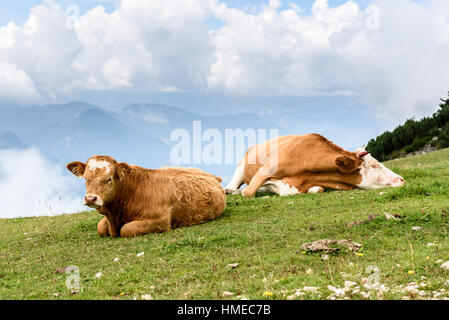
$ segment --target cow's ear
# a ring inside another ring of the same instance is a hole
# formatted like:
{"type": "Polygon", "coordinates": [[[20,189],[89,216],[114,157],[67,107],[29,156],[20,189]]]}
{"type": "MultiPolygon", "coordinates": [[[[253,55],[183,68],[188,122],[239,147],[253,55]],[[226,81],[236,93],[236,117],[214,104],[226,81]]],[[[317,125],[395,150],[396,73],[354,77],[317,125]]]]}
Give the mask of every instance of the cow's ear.
{"type": "Polygon", "coordinates": [[[118,163],[116,168],[117,175],[118,175],[120,179],[122,179],[127,176],[130,172],[131,171],[131,167],[128,164],[124,163],[118,163]]]}
{"type": "Polygon", "coordinates": [[[81,162],[72,162],[66,165],[67,169],[73,174],[78,177],[82,177],[84,175],[86,164],[85,164],[81,162]]]}
{"type": "Polygon", "coordinates": [[[335,162],[339,171],[343,173],[352,173],[357,170],[359,164],[357,160],[349,157],[347,156],[341,156],[336,159],[335,162]]]}

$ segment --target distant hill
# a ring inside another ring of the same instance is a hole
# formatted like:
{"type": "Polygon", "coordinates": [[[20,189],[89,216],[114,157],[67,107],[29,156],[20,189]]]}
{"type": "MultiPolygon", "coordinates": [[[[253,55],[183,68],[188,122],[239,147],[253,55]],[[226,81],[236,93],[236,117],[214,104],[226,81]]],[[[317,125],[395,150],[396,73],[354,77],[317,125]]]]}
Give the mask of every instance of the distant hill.
{"type": "MultiPolygon", "coordinates": [[[[269,117],[265,117],[254,114],[243,114],[223,116],[204,116],[192,113],[179,108],[158,104],[132,104],[117,112],[103,109],[99,107],[82,102],[73,102],[68,104],[37,106],[0,106],[0,149],[20,149],[31,147],[38,149],[47,157],[58,163],[65,163],[76,160],[85,161],[92,155],[101,154],[110,155],[118,160],[153,168],[172,165],[170,161],[170,150],[177,142],[170,141],[170,135],[173,130],[181,128],[191,133],[193,121],[201,121],[202,132],[210,127],[219,130],[224,133],[224,129],[230,128],[251,129],[271,129],[281,127],[269,117]]],[[[194,165],[224,177],[233,173],[234,166],[208,165],[194,165]]],[[[281,128],[279,134],[291,134],[292,132],[281,128]]]]}
{"type": "Polygon", "coordinates": [[[32,106],[0,106],[0,130],[3,130],[16,133],[27,132],[41,128],[57,124],[62,125],[66,125],[72,121],[82,113],[89,109],[96,109],[98,107],[82,102],[73,102],[67,104],[55,105],[55,104],[40,106],[30,105],[32,106]]]}
{"type": "Polygon", "coordinates": [[[22,149],[27,148],[27,144],[25,143],[19,138],[14,134],[10,132],[0,130],[0,150],[3,149],[22,149]]]}
{"type": "Polygon", "coordinates": [[[449,97],[446,99],[441,99],[440,109],[430,117],[426,117],[418,121],[411,119],[407,120],[404,124],[399,126],[391,132],[387,131],[381,135],[374,139],[370,140],[366,148],[371,152],[373,156],[382,161],[388,160],[411,154],[419,150],[435,150],[449,147],[449,97]]]}
{"type": "MultiPolygon", "coordinates": [[[[351,132],[339,129],[346,123],[350,122],[354,131],[367,132],[373,129],[375,125],[367,115],[365,119],[352,114],[351,107],[342,102],[335,101],[335,108],[325,113],[323,109],[310,102],[310,106],[296,106],[292,103],[287,107],[261,101],[260,107],[255,108],[253,113],[246,112],[238,113],[230,110],[228,114],[206,115],[207,105],[203,106],[204,112],[194,113],[189,110],[200,110],[200,107],[188,109],[153,103],[133,103],[119,110],[114,111],[83,102],[77,101],[71,103],[57,104],[20,106],[14,105],[0,105],[0,149],[11,149],[36,148],[46,157],[59,165],[75,160],[84,161],[94,154],[109,154],[118,160],[153,168],[173,165],[170,161],[170,150],[178,143],[170,140],[170,134],[177,129],[183,129],[189,132],[192,139],[193,121],[201,121],[202,134],[206,129],[217,129],[223,136],[226,129],[250,129],[254,130],[265,129],[269,139],[269,129],[278,129],[278,135],[299,134],[319,132],[343,147],[353,150],[364,141],[358,140],[351,132]]],[[[185,166],[194,166],[221,176],[225,182],[230,179],[235,168],[235,164],[192,164],[185,166]]],[[[209,143],[204,142],[203,148],[209,143]]]]}

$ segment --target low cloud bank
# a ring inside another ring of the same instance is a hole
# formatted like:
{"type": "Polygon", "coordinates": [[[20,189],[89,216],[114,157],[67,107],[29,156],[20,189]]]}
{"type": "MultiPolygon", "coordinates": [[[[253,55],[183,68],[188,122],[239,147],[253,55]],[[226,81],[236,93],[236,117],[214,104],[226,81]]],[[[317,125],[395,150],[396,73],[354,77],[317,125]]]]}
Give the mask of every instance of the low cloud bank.
{"type": "Polygon", "coordinates": [[[80,186],[69,176],[64,174],[64,167],[61,165],[57,165],[47,160],[35,149],[28,149],[26,150],[0,150],[0,218],[9,218],[39,216],[48,216],[69,213],[73,213],[82,211],[87,209],[82,205],[82,197],[80,191],[80,186]]]}

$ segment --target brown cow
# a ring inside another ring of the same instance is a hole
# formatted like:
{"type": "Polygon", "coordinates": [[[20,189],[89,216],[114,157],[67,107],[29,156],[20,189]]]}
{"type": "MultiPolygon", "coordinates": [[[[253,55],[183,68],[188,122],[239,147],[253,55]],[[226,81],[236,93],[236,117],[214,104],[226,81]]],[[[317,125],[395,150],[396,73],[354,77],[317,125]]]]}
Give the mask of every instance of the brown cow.
{"type": "Polygon", "coordinates": [[[109,156],[93,156],[86,163],[78,162],[72,162],[67,165],[67,169],[75,175],[79,177],[85,178],[87,192],[84,199],[85,205],[97,209],[99,213],[105,216],[98,224],[97,231],[100,236],[125,237],[131,237],[151,233],[161,232],[180,227],[199,224],[220,217],[226,206],[225,194],[220,183],[222,179],[198,169],[188,168],[164,168],[153,170],[118,162],[109,156]]]}
{"type": "Polygon", "coordinates": [[[321,193],[326,188],[342,190],[365,189],[374,189],[388,187],[396,187],[404,185],[404,179],[381,164],[364,149],[359,149],[354,152],[346,151],[318,134],[310,134],[301,136],[295,135],[279,137],[252,147],[248,150],[243,161],[238,166],[232,179],[225,189],[227,194],[237,194],[242,193],[244,197],[252,197],[258,192],[269,192],[283,196],[304,193],[321,193]],[[245,183],[249,186],[241,192],[238,188],[245,183]]]}

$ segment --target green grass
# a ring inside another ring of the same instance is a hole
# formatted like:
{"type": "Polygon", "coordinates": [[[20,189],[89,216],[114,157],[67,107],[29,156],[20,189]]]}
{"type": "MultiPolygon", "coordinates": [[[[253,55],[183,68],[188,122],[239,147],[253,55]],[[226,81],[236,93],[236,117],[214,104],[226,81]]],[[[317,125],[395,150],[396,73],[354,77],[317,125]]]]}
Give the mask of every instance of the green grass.
{"type": "Polygon", "coordinates": [[[323,194],[247,199],[237,196],[229,197],[226,211],[220,219],[201,225],[132,239],[99,238],[96,233],[96,225],[101,218],[99,214],[92,212],[64,216],[0,220],[0,299],[140,299],[143,294],[149,294],[155,299],[224,299],[223,292],[232,292],[231,300],[241,295],[250,299],[285,299],[306,286],[319,287],[320,294],[305,292],[296,299],[328,299],[332,294],[327,285],[342,288],[347,280],[357,283],[355,291],[349,290],[344,297],[351,299],[364,299],[369,292],[371,299],[403,299],[444,298],[449,290],[449,272],[440,268],[441,263],[449,260],[449,217],[442,214],[443,209],[449,213],[449,149],[421,156],[390,161],[386,165],[406,179],[406,186],[396,189],[344,192],[327,192],[323,194]],[[351,239],[364,245],[360,255],[343,251],[324,260],[321,253],[303,253],[301,244],[325,238],[351,239]],[[72,294],[66,287],[67,274],[60,271],[70,265],[79,267],[82,292],[72,294]],[[367,290],[363,285],[370,275],[365,270],[372,265],[379,269],[380,282],[389,290],[379,295],[377,290],[367,290]],[[422,283],[421,292],[403,292],[402,288],[412,283],[422,283]],[[372,214],[381,215],[375,219],[349,228],[348,223],[365,219],[372,214]],[[402,215],[401,220],[386,220],[384,212],[402,215]],[[237,262],[239,267],[232,269],[226,266],[237,262]],[[99,271],[104,275],[100,279],[94,277],[99,271]],[[413,226],[422,227],[419,231],[412,231],[413,226]],[[146,252],[143,256],[137,257],[138,252],[146,252]]]}

